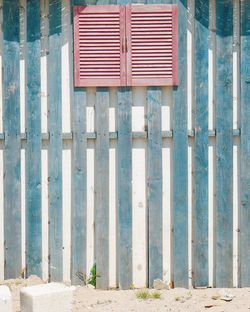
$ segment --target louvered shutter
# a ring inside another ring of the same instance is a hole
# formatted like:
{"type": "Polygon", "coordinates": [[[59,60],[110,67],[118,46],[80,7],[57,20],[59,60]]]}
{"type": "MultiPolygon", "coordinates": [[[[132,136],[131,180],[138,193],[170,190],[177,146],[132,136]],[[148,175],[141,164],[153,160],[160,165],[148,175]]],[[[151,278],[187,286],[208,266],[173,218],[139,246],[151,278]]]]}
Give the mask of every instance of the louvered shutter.
{"type": "Polygon", "coordinates": [[[75,86],[79,87],[84,86],[120,86],[126,84],[125,57],[122,38],[125,38],[125,6],[108,5],[106,6],[82,6],[74,8],[74,49],[75,71],[75,86]]]}
{"type": "Polygon", "coordinates": [[[126,14],[127,52],[127,84],[131,86],[151,86],[174,85],[178,85],[178,70],[177,66],[178,54],[178,39],[177,35],[178,31],[178,26],[177,19],[178,9],[176,5],[133,5],[127,7],[126,14]]]}

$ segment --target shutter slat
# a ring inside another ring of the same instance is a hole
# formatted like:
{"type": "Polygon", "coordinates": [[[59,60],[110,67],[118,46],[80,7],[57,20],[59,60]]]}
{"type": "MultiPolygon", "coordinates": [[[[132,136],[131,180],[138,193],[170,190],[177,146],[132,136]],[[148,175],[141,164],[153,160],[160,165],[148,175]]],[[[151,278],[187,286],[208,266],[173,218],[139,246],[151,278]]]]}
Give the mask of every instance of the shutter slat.
{"type": "Polygon", "coordinates": [[[127,27],[128,47],[129,51],[127,59],[128,65],[128,84],[133,86],[152,85],[173,85],[177,83],[176,74],[176,62],[174,55],[176,52],[176,34],[175,30],[176,26],[177,8],[175,5],[170,6],[164,5],[151,5],[149,6],[129,6],[127,10],[127,27]]]}
{"type": "Polygon", "coordinates": [[[105,6],[83,6],[74,8],[75,52],[75,86],[118,86],[122,85],[122,79],[124,80],[125,59],[123,54],[121,45],[122,43],[121,38],[125,38],[124,25],[125,8],[120,6],[110,5],[105,6]]]}

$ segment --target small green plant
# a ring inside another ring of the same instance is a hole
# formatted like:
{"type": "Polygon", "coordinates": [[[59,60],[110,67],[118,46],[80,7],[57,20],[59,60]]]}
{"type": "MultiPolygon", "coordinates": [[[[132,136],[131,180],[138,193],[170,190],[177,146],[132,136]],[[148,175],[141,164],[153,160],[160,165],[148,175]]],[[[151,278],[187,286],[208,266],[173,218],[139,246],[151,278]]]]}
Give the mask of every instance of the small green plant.
{"type": "Polygon", "coordinates": [[[137,299],[147,300],[148,299],[160,299],[161,297],[161,293],[157,291],[155,291],[151,293],[147,290],[149,289],[142,289],[138,291],[137,291],[136,295],[137,299]]]}
{"type": "Polygon", "coordinates": [[[129,288],[130,290],[134,290],[135,289],[135,285],[133,283],[131,284],[130,284],[129,288]]]}
{"type": "Polygon", "coordinates": [[[146,300],[150,298],[150,294],[148,290],[146,289],[141,289],[143,290],[139,290],[136,294],[137,299],[141,299],[146,300]]]}
{"type": "Polygon", "coordinates": [[[87,283],[88,284],[90,284],[94,286],[95,288],[96,286],[96,276],[97,278],[96,269],[96,265],[95,263],[91,269],[90,274],[89,280],[88,278],[87,283]]]}
{"type": "Polygon", "coordinates": [[[155,292],[151,293],[151,298],[156,299],[160,299],[161,297],[161,293],[157,291],[153,291],[155,292]]]}

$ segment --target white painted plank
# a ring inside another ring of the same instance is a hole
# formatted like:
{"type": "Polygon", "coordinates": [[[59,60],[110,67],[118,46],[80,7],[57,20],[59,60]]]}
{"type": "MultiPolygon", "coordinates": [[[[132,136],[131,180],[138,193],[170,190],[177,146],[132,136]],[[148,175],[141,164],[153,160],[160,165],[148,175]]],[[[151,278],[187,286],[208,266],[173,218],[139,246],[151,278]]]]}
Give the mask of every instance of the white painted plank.
{"type": "Polygon", "coordinates": [[[87,273],[88,275],[94,263],[94,207],[95,199],[94,201],[95,195],[95,160],[94,162],[95,156],[95,147],[94,140],[89,140],[88,142],[87,155],[87,273]]]}
{"type": "Polygon", "coordinates": [[[70,142],[65,142],[62,153],[62,189],[63,195],[62,193],[63,215],[63,281],[69,282],[71,278],[70,268],[71,256],[71,198],[71,156],[72,152],[71,147],[72,146],[70,142]]]}
{"type": "Polygon", "coordinates": [[[43,280],[47,281],[48,279],[48,146],[43,146],[41,158],[42,172],[41,178],[42,188],[42,266],[43,280]]]}
{"type": "Polygon", "coordinates": [[[3,280],[4,278],[4,218],[4,211],[3,200],[4,196],[3,187],[3,147],[4,146],[0,145],[0,280],[3,280]]]}

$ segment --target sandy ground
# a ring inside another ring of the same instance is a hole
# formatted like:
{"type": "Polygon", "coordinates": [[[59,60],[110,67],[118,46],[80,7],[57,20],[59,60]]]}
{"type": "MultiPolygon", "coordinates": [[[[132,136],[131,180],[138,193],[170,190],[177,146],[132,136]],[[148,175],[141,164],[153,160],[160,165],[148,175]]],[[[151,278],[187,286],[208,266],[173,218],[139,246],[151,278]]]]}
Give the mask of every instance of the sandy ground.
{"type": "MultiPolygon", "coordinates": [[[[99,311],[146,312],[166,311],[177,312],[199,312],[203,311],[222,312],[232,312],[239,311],[241,312],[250,311],[250,288],[238,289],[201,289],[197,290],[191,289],[190,290],[179,288],[169,290],[159,291],[161,295],[160,299],[148,299],[144,300],[136,298],[139,290],[135,290],[121,291],[117,290],[103,291],[78,286],[75,291],[73,312],[88,311],[99,311]],[[227,302],[220,299],[226,294],[230,296],[234,296],[231,302],[227,302]]],[[[26,280],[18,279],[0,282],[0,284],[8,285],[12,292],[13,298],[14,312],[20,312],[19,293],[21,288],[26,286],[39,284],[43,282],[38,277],[32,277],[26,280]]],[[[149,290],[151,294],[155,290],[149,290]]]]}

